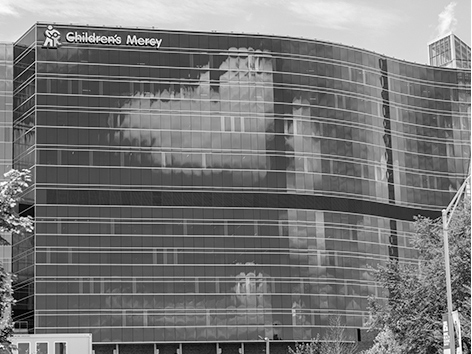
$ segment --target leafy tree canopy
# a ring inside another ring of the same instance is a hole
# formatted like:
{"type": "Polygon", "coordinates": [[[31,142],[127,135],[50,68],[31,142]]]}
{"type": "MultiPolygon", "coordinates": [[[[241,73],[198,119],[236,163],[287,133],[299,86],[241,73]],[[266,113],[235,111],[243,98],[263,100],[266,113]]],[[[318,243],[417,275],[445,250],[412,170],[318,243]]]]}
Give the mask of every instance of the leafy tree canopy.
{"type": "MultiPolygon", "coordinates": [[[[418,216],[415,222],[416,233],[412,241],[413,246],[418,249],[418,262],[414,264],[408,264],[392,260],[384,266],[379,267],[376,278],[379,283],[385,290],[384,295],[387,300],[378,299],[373,297],[368,300],[373,319],[371,323],[371,328],[383,331],[392,331],[387,333],[393,340],[403,348],[403,353],[427,354],[440,352],[443,346],[442,323],[442,315],[447,312],[445,270],[442,223],[441,217],[435,220],[418,216]]],[[[470,305],[471,243],[471,220],[470,199],[466,197],[457,208],[449,225],[449,242],[453,309],[458,311],[460,315],[463,343],[470,347],[470,337],[471,309],[470,305]]]]}
{"type": "Polygon", "coordinates": [[[339,316],[335,316],[330,319],[329,327],[322,339],[318,336],[310,342],[297,344],[294,349],[289,347],[289,354],[354,354],[357,350],[357,343],[354,343],[348,339],[345,330],[345,326],[342,324],[339,316]]]}
{"type": "Polygon", "coordinates": [[[29,182],[31,182],[30,171],[25,169],[21,171],[11,170],[4,175],[6,180],[0,183],[0,231],[18,233],[23,230],[32,231],[33,227],[33,223],[31,217],[23,217],[19,216],[15,209],[22,192],[27,188],[29,182]]]}
{"type": "Polygon", "coordinates": [[[5,270],[1,265],[0,268],[0,353],[4,353],[3,349],[7,350],[7,354],[12,347],[10,339],[13,334],[13,324],[11,314],[11,308],[15,301],[13,297],[13,292],[12,285],[13,275],[5,270]]]}
{"type": "Polygon", "coordinates": [[[362,352],[362,354],[403,354],[404,350],[400,344],[396,341],[393,332],[389,328],[385,328],[379,332],[374,341],[374,345],[369,349],[362,352]]]}
{"type": "MultiPolygon", "coordinates": [[[[32,231],[33,227],[33,222],[31,218],[19,216],[15,209],[22,193],[27,187],[31,179],[29,170],[25,170],[19,171],[15,170],[11,170],[4,175],[6,180],[0,183],[0,231],[18,233],[22,231],[32,231]]],[[[8,272],[0,265],[0,350],[6,350],[8,353],[12,347],[10,339],[13,333],[13,324],[11,316],[11,307],[14,303],[12,284],[13,275],[8,272]]],[[[1,239],[1,243],[6,244],[5,240],[1,239]]]]}

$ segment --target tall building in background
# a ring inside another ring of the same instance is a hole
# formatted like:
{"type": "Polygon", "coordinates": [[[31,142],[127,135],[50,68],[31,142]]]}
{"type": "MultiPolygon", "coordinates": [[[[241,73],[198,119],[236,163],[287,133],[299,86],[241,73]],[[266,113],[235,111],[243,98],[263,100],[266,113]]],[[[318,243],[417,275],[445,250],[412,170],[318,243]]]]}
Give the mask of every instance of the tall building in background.
{"type": "Polygon", "coordinates": [[[268,338],[272,353],[285,353],[288,343],[313,338],[327,330],[331,316],[339,315],[349,338],[354,341],[368,318],[367,295],[382,295],[368,268],[395,258],[401,262],[415,262],[415,251],[411,246],[414,215],[439,216],[467,174],[470,157],[470,71],[414,64],[347,46],[312,40],[276,36],[79,26],[37,23],[14,46],[13,154],[15,168],[31,168],[35,181],[25,195],[19,211],[35,218],[35,233],[15,235],[13,270],[17,275],[15,320],[27,322],[32,333],[92,333],[95,354],[128,353],[207,353],[256,353],[264,349],[268,338]]]}
{"type": "Polygon", "coordinates": [[[471,47],[465,43],[452,33],[448,34],[448,35],[433,41],[428,44],[429,58],[429,64],[433,66],[456,68],[462,68],[471,69],[471,47]]]}
{"type": "MultiPolygon", "coordinates": [[[[4,174],[8,171],[12,169],[12,140],[13,118],[13,43],[0,43],[0,182],[4,181],[4,174]]],[[[11,237],[10,233],[6,233],[0,232],[0,265],[4,267],[7,271],[11,271],[11,237]]]]}

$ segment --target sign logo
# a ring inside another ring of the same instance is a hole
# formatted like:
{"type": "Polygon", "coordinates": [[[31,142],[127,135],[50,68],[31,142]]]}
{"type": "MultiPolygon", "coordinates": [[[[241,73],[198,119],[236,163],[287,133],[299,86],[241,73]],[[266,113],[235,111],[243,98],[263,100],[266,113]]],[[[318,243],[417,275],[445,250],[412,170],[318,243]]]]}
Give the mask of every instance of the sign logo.
{"type": "MultiPolygon", "coordinates": [[[[98,44],[113,45],[121,45],[143,47],[151,47],[159,50],[163,40],[162,38],[145,37],[141,37],[135,34],[127,34],[126,38],[122,38],[120,34],[106,35],[98,33],[85,31],[81,32],[71,31],[64,35],[65,44],[69,43],[88,44],[94,45],[98,44]]],[[[61,33],[51,25],[48,25],[46,30],[44,31],[45,39],[42,48],[49,49],[56,49],[64,44],[60,43],[61,33]]]]}
{"type": "Polygon", "coordinates": [[[42,47],[45,48],[52,48],[57,49],[61,44],[59,40],[60,38],[60,33],[58,30],[54,29],[52,25],[48,25],[47,28],[44,33],[46,37],[42,47]]]}

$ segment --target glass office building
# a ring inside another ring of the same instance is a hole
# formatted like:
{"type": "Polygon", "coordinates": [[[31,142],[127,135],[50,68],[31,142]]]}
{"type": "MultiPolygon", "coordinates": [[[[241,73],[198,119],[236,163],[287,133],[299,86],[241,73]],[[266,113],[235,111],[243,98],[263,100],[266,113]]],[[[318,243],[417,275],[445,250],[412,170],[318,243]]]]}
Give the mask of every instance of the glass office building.
{"type": "Polygon", "coordinates": [[[431,42],[428,44],[429,60],[430,65],[453,68],[464,68],[471,69],[471,47],[468,45],[452,33],[451,33],[446,36],[431,42]]]}
{"type": "MultiPolygon", "coordinates": [[[[12,148],[13,96],[13,43],[0,43],[0,182],[4,181],[4,174],[12,168],[12,148]]],[[[11,233],[0,232],[0,266],[4,267],[7,271],[11,271],[11,233]]]]}
{"type": "Polygon", "coordinates": [[[255,353],[264,348],[268,338],[273,352],[286,350],[286,343],[309,339],[325,332],[332,317],[339,315],[352,341],[368,319],[367,295],[381,295],[368,268],[391,259],[414,263],[415,252],[410,245],[415,214],[438,217],[466,176],[470,159],[470,70],[441,68],[409,63],[364,50],[321,41],[274,36],[78,26],[38,23],[14,44],[13,160],[15,168],[31,168],[34,179],[19,210],[35,217],[35,232],[16,236],[13,242],[13,269],[18,275],[16,321],[26,321],[34,333],[92,333],[96,353],[111,353],[119,344],[119,353],[176,353],[216,353],[219,346],[223,353],[255,353]]]}

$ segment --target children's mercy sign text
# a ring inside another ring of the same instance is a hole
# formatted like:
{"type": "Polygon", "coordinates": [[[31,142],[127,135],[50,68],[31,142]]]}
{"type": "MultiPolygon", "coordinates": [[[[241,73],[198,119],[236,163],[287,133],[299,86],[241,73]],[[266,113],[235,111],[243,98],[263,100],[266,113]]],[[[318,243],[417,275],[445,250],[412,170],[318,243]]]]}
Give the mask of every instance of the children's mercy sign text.
{"type": "Polygon", "coordinates": [[[112,36],[99,35],[95,33],[81,32],[83,33],[75,32],[68,32],[66,35],[66,41],[70,43],[78,43],[99,44],[103,44],[122,45],[120,44],[139,46],[147,46],[154,47],[159,50],[162,42],[162,39],[147,37],[140,37],[136,35],[127,35],[125,41],[123,41],[122,37],[116,34],[112,36]]]}

